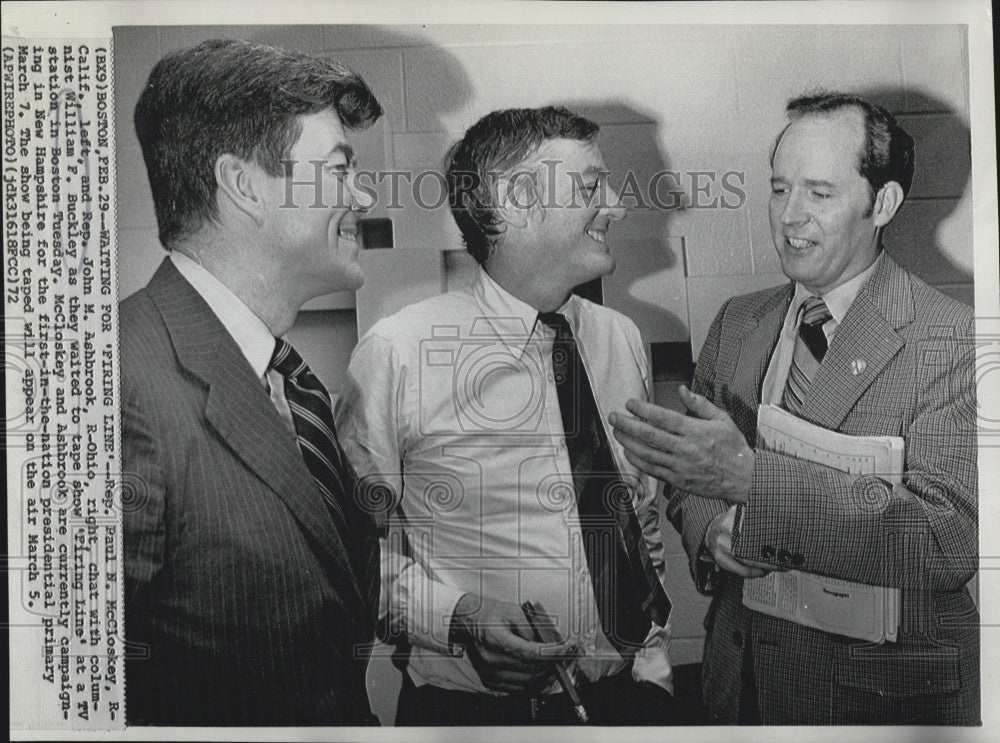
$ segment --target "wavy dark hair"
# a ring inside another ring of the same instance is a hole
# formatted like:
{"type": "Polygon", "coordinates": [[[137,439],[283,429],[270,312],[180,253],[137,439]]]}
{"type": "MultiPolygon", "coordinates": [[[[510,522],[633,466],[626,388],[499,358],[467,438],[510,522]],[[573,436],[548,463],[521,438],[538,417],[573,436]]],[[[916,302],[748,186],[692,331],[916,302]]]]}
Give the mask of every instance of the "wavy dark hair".
{"type": "Polygon", "coordinates": [[[173,52],[159,61],[153,69],[137,102],[134,121],[151,185],[161,242],[168,250],[179,239],[195,231],[217,215],[215,165],[218,156],[229,153],[256,162],[271,176],[283,175],[282,163],[302,131],[297,116],[333,108],[347,128],[364,128],[382,115],[382,108],[364,81],[355,73],[334,60],[242,40],[209,40],[189,49],[173,52]]]}
{"type": "Polygon", "coordinates": [[[510,174],[546,141],[553,139],[572,139],[587,142],[593,142],[600,130],[597,124],[564,108],[551,107],[498,110],[486,115],[468,129],[462,139],[451,148],[447,157],[447,177],[450,207],[467,249],[480,265],[485,265],[498,236],[504,231],[497,209],[496,181],[498,177],[510,174]]]}

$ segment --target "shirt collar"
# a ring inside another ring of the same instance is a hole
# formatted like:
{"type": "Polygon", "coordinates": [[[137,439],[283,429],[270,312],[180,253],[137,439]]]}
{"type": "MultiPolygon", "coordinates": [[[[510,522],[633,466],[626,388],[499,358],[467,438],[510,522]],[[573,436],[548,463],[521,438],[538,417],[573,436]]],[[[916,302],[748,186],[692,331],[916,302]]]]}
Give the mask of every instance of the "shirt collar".
{"type": "MultiPolygon", "coordinates": [[[[881,251],[875,261],[866,269],[856,276],[826,293],[822,297],[836,324],[840,324],[865,284],[874,272],[882,259],[881,251]]],[[[793,305],[796,313],[803,302],[810,296],[814,296],[812,292],[796,281],[793,305]]]]}
{"type": "MultiPolygon", "coordinates": [[[[471,331],[472,335],[488,333],[499,338],[507,347],[516,348],[521,355],[541,323],[537,322],[539,311],[532,306],[512,295],[497,283],[481,266],[472,291],[484,312],[483,317],[475,320],[471,331]],[[484,320],[488,330],[477,324],[484,320]]],[[[566,316],[572,329],[576,331],[578,322],[580,299],[572,293],[565,303],[558,308],[557,312],[566,316]]]]}
{"type": "Polygon", "coordinates": [[[257,376],[262,379],[267,371],[275,344],[274,337],[265,323],[235,294],[217,278],[196,261],[185,254],[175,250],[170,253],[170,259],[178,270],[206,302],[235,341],[257,376]]]}

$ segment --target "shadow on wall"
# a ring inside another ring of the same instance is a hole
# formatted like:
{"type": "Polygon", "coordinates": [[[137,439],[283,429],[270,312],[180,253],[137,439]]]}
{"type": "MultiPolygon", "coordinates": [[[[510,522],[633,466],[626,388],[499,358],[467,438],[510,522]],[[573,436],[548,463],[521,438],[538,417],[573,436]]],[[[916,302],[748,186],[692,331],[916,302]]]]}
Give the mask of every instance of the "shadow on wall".
{"type": "Polygon", "coordinates": [[[446,131],[444,118],[465,106],[473,94],[472,84],[463,66],[451,52],[430,42],[424,37],[411,36],[392,26],[332,26],[325,29],[325,53],[355,69],[372,87],[385,109],[385,115],[372,131],[361,134],[365,140],[379,139],[369,149],[384,145],[384,155],[359,164],[364,170],[407,170],[413,183],[403,183],[398,194],[392,194],[392,178],[386,178],[375,185],[378,195],[378,205],[368,216],[391,218],[395,225],[397,247],[444,248],[457,233],[438,178],[419,180],[423,171],[443,172],[445,155],[452,142],[446,131]],[[432,70],[436,92],[435,96],[422,96],[415,93],[416,77],[423,70],[432,70]],[[386,208],[392,203],[401,204],[402,208],[386,208]],[[382,90],[379,85],[388,82],[382,90]]]}
{"type": "MultiPolygon", "coordinates": [[[[372,155],[362,166],[371,170],[443,170],[442,161],[450,142],[438,135],[431,135],[428,139],[439,142],[434,153],[427,152],[436,146],[427,144],[416,152],[402,151],[393,135],[407,133],[407,123],[417,119],[422,131],[441,132],[445,131],[444,116],[463,107],[472,95],[472,85],[462,65],[450,52],[427,41],[382,26],[337,26],[324,28],[326,53],[353,68],[369,83],[385,109],[385,115],[373,129],[364,133],[363,146],[358,148],[359,159],[372,155]],[[433,70],[440,93],[431,100],[406,95],[405,49],[419,47],[422,67],[428,66],[433,70]],[[398,80],[398,88],[379,89],[378,81],[390,79],[398,80]],[[380,158],[371,151],[378,147],[380,135],[385,148],[380,158]]],[[[385,726],[394,725],[399,692],[405,670],[406,643],[403,639],[398,646],[378,642],[374,644],[367,674],[368,694],[373,711],[385,726]]],[[[395,225],[397,245],[404,245],[416,236],[442,234],[441,222],[453,219],[447,209],[427,210],[410,199],[403,199],[404,211],[390,210],[385,206],[393,201],[389,182],[376,184],[379,205],[368,214],[374,218],[391,218],[395,225]],[[400,232],[410,233],[410,240],[400,238],[400,232]]],[[[346,385],[352,383],[346,372],[342,377],[346,385]]]]}
{"type": "Polygon", "coordinates": [[[636,321],[646,341],[688,337],[687,321],[660,304],[644,300],[643,296],[661,298],[672,293],[667,285],[676,281],[683,292],[683,266],[679,240],[668,240],[671,211],[657,207],[650,191],[652,183],[660,204],[671,206],[677,198],[677,185],[673,180],[653,177],[671,170],[668,155],[661,149],[659,135],[660,123],[655,112],[639,110],[618,100],[602,103],[565,101],[557,103],[601,125],[598,143],[611,174],[610,180],[629,210],[627,218],[609,230],[609,240],[617,265],[615,272],[603,279],[607,304],[636,321]]]}
{"type": "Polygon", "coordinates": [[[861,91],[861,95],[890,110],[915,140],[915,173],[910,192],[899,213],[886,229],[884,239],[888,251],[904,266],[926,281],[971,304],[972,300],[972,215],[970,131],[965,113],[956,111],[940,99],[919,89],[878,88],[861,91]]]}

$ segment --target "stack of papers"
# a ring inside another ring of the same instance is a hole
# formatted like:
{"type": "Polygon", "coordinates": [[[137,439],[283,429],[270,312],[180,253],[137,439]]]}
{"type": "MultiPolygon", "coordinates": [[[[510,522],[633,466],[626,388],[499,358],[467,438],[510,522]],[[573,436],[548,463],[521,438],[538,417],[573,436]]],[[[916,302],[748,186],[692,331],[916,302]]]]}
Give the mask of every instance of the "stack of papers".
{"type": "MultiPolygon", "coordinates": [[[[867,585],[829,577],[790,570],[744,581],[743,604],[751,609],[828,632],[879,643],[897,639],[900,616],[901,591],[897,588],[867,585]]],[[[901,484],[904,462],[904,441],[898,437],[856,437],[834,432],[804,421],[776,406],[760,405],[758,411],[757,448],[824,465],[852,474],[874,474],[892,484],[901,484]]]]}

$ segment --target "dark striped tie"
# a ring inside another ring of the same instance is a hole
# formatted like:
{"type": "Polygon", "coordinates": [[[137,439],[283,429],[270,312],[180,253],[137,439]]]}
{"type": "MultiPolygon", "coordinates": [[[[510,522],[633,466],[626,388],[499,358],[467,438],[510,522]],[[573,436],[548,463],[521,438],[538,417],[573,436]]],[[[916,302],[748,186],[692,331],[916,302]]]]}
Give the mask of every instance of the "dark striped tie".
{"type": "Polygon", "coordinates": [[[815,296],[811,296],[802,303],[800,321],[787,382],[782,399],[782,406],[791,413],[798,415],[801,411],[808,387],[825,355],[828,346],[823,326],[832,316],[823,299],[815,296]]]}
{"type": "Polygon", "coordinates": [[[353,472],[337,439],[329,394],[326,389],[291,345],[282,339],[277,339],[270,365],[281,374],[285,381],[284,388],[285,397],[292,415],[301,452],[309,470],[317,483],[324,498],[334,514],[342,510],[353,510],[348,499],[354,484],[353,472]]]}
{"type": "Polygon", "coordinates": [[[586,556],[602,626],[607,637],[622,655],[632,655],[643,643],[650,627],[650,620],[661,626],[666,625],[671,606],[650,558],[632,502],[632,490],[617,471],[598,411],[592,388],[567,319],[559,313],[539,313],[539,320],[557,332],[552,351],[553,368],[567,448],[572,469],[586,556]],[[609,534],[608,524],[613,524],[613,535],[609,534]]]}

